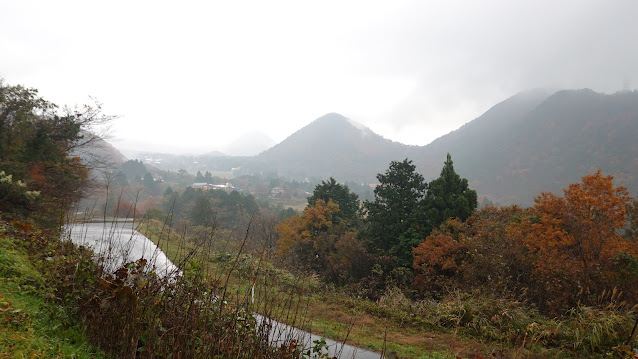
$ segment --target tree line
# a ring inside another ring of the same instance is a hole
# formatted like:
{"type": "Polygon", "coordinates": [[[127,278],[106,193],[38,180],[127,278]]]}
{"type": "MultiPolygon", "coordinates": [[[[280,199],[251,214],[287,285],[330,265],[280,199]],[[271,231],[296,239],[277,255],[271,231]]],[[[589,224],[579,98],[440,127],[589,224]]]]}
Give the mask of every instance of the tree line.
{"type": "Polygon", "coordinates": [[[41,98],[36,89],[6,85],[0,80],[0,218],[28,217],[43,228],[58,228],[64,221],[67,210],[81,198],[90,184],[87,180],[90,166],[97,164],[81,159],[78,154],[83,150],[93,145],[99,137],[96,133],[101,126],[109,122],[112,117],[102,115],[100,105],[86,106],[71,108],[60,108],[56,105],[41,98]]]}
{"type": "MultiPolygon", "coordinates": [[[[109,119],[100,115],[99,108],[62,109],[40,98],[35,90],[17,86],[5,86],[0,79],[0,287],[0,352],[2,357],[62,357],[66,355],[92,357],[135,358],[181,357],[194,358],[232,357],[285,358],[301,357],[303,348],[292,338],[272,344],[264,328],[239,299],[231,300],[224,289],[229,284],[205,272],[182,265],[185,275],[161,277],[151,271],[151,261],[143,258],[119,265],[114,270],[105,265],[104,255],[122,256],[117,250],[98,256],[85,246],[75,246],[63,229],[67,213],[75,211],[75,204],[92,186],[89,175],[92,164],[76,155],[78,150],[91,145],[96,136],[91,129],[109,119]],[[94,347],[86,345],[85,336],[94,347]]],[[[209,193],[196,192],[190,187],[172,201],[188,208],[187,196],[222,202],[224,208],[243,207],[252,210],[250,197],[237,194],[213,191],[209,193]]],[[[105,224],[103,235],[114,235],[112,224],[105,224]]],[[[141,163],[135,161],[126,166],[143,170],[141,163]]],[[[166,198],[175,194],[167,190],[166,198]]]]}
{"type": "Polygon", "coordinates": [[[579,304],[596,304],[605,293],[623,293],[622,298],[633,305],[638,301],[638,245],[637,241],[638,206],[625,187],[614,187],[613,177],[603,175],[601,171],[583,177],[582,182],[569,185],[562,197],[552,193],[541,193],[529,209],[517,206],[497,207],[489,205],[477,211],[477,193],[454,170],[452,159],[449,153],[439,177],[427,183],[409,160],[392,161],[385,173],[379,174],[374,200],[361,202],[349,189],[332,178],[317,185],[303,212],[278,224],[278,255],[288,265],[321,274],[325,281],[337,284],[370,298],[378,298],[389,288],[397,287],[413,297],[438,299],[455,290],[487,292],[528,301],[545,313],[560,314],[579,304]]]}
{"type": "MultiPolygon", "coordinates": [[[[378,298],[389,288],[397,287],[410,296],[436,299],[454,290],[500,293],[529,301],[545,312],[557,314],[580,303],[595,304],[606,292],[621,292],[624,300],[635,305],[638,299],[638,205],[625,188],[614,186],[612,177],[599,172],[584,176],[580,183],[569,184],[562,196],[541,192],[531,208],[487,206],[477,211],[477,193],[454,170],[452,158],[448,155],[438,178],[427,183],[408,159],[391,162],[387,170],[377,176],[379,183],[374,190],[374,198],[362,202],[348,187],[331,178],[317,185],[302,213],[294,215],[288,210],[270,217],[280,221],[276,228],[277,239],[268,231],[268,245],[286,265],[320,274],[324,280],[370,298],[378,298]]],[[[61,109],[39,97],[36,90],[0,84],[0,215],[1,219],[28,218],[42,228],[60,229],[65,214],[82,195],[88,184],[88,168],[73,151],[90,144],[97,137],[90,131],[111,118],[101,115],[99,106],[61,109]]],[[[178,191],[167,189],[159,202],[165,212],[196,226],[228,228],[247,222],[252,214],[268,207],[251,196],[237,192],[204,191],[188,188],[178,191]]],[[[151,187],[156,183],[140,161],[130,161],[121,167],[122,183],[130,177],[151,187]]]]}

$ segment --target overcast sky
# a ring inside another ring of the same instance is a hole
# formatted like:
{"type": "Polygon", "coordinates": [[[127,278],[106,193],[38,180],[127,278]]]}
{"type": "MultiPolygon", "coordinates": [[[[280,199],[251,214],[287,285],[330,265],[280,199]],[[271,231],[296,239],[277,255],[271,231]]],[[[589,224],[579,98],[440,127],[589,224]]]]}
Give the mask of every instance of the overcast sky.
{"type": "Polygon", "coordinates": [[[561,88],[590,88],[607,94],[620,90],[628,80],[632,89],[638,85],[638,1],[473,1],[170,1],[0,1],[0,76],[9,84],[21,84],[39,89],[42,97],[61,105],[87,104],[91,95],[103,103],[106,113],[120,116],[113,124],[113,143],[119,147],[175,151],[205,152],[218,148],[251,129],[263,132],[278,142],[325,113],[337,112],[367,126],[387,138],[407,144],[424,145],[474,119],[494,105],[519,91],[538,87],[561,88]]]}

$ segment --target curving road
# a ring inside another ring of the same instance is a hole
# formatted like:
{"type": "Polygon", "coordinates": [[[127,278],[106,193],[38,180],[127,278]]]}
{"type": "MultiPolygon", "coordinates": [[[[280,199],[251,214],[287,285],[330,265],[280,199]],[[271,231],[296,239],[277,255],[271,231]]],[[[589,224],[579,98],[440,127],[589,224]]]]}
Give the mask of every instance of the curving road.
{"type": "MultiPolygon", "coordinates": [[[[269,327],[269,339],[274,346],[284,343],[289,339],[294,338],[305,348],[312,348],[314,342],[322,339],[322,337],[276,321],[272,319],[264,317],[258,314],[254,314],[258,322],[269,327]]],[[[336,357],[342,359],[348,359],[352,358],[359,359],[376,359],[383,358],[381,354],[332,340],[328,338],[323,338],[326,343],[327,354],[331,357],[336,357]]]]}
{"type": "MultiPolygon", "coordinates": [[[[151,269],[161,276],[181,275],[181,272],[152,241],[134,229],[134,221],[126,219],[121,219],[113,222],[93,222],[70,224],[65,227],[65,237],[77,244],[91,247],[97,255],[105,259],[105,263],[108,269],[114,270],[122,264],[142,258],[147,259],[151,269]]],[[[258,314],[254,314],[259,324],[267,326],[271,343],[275,346],[289,339],[295,338],[304,348],[311,348],[314,342],[323,338],[319,336],[284,324],[258,314]]],[[[382,358],[381,354],[338,342],[324,337],[329,356],[344,359],[357,358],[355,359],[377,359],[382,358]]]]}
{"type": "Polygon", "coordinates": [[[130,262],[142,258],[146,259],[148,268],[154,271],[160,276],[169,276],[182,274],[181,272],[152,241],[134,229],[135,223],[131,220],[123,219],[109,222],[91,222],[71,224],[66,226],[64,232],[64,237],[69,239],[76,244],[92,248],[97,256],[104,258],[106,270],[115,270],[124,263],[130,262]]]}

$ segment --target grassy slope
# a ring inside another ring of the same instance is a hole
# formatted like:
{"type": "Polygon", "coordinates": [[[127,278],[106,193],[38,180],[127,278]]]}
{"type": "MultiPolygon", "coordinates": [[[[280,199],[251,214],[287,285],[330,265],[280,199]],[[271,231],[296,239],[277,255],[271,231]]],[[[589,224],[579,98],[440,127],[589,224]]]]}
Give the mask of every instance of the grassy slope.
{"type": "Polygon", "coordinates": [[[23,251],[21,251],[15,240],[8,238],[0,226],[0,358],[40,358],[44,357],[103,358],[103,354],[88,343],[84,331],[68,313],[67,309],[47,303],[44,299],[46,288],[42,275],[38,273],[23,251]]]}
{"type": "MultiPolygon", "coordinates": [[[[428,358],[485,357],[494,350],[501,350],[511,358],[572,358],[609,356],[619,358],[618,352],[628,349],[620,348],[612,350],[612,346],[624,343],[635,321],[624,312],[611,307],[603,309],[580,307],[569,316],[560,320],[546,318],[523,303],[500,298],[459,294],[441,303],[411,301],[399,293],[388,293],[378,302],[352,297],[338,289],[321,284],[316,278],[296,278],[288,272],[276,268],[266,260],[243,254],[239,256],[228,251],[232,245],[212,236],[201,246],[183,238],[184,234],[161,232],[159,222],[148,222],[140,230],[162,248],[170,259],[178,263],[196,248],[206,256],[193,255],[189,261],[221,283],[227,283],[227,298],[245,304],[249,297],[252,263],[256,265],[255,310],[270,317],[336,340],[346,340],[349,344],[376,351],[396,352],[399,357],[412,358],[428,358]]],[[[638,343],[638,339],[634,338],[632,348],[638,343]]]]}
{"type": "MultiPolygon", "coordinates": [[[[487,353],[490,349],[483,344],[453,332],[442,329],[409,324],[404,322],[402,318],[391,318],[381,315],[375,315],[375,310],[367,310],[371,306],[375,307],[377,303],[360,299],[354,300],[331,288],[324,287],[316,278],[296,278],[288,272],[276,268],[266,261],[241,254],[229,279],[228,294],[233,301],[244,302],[248,299],[252,262],[256,263],[256,287],[255,296],[256,310],[278,320],[336,340],[346,340],[349,344],[380,352],[385,348],[387,352],[396,352],[400,357],[411,358],[455,358],[457,354],[466,357],[476,353],[487,353]]],[[[162,232],[160,223],[146,222],[138,229],[157,244],[173,262],[180,263],[196,246],[193,242],[182,240],[183,234],[162,232]]],[[[223,282],[235,259],[234,255],[210,252],[205,260],[197,259],[198,266],[212,276],[223,282]]],[[[199,257],[193,254],[191,261],[199,257]]],[[[220,247],[229,248],[228,244],[220,247]]]]}

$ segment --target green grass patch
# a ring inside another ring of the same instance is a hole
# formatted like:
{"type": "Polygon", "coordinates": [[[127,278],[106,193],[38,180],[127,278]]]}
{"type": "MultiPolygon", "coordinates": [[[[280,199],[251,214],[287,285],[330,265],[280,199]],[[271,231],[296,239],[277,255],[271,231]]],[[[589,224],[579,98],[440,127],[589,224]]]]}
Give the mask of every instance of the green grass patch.
{"type": "Polygon", "coordinates": [[[38,358],[61,357],[86,358],[104,358],[103,354],[88,343],[84,330],[68,313],[66,309],[47,302],[43,298],[43,288],[45,284],[43,277],[34,267],[27,257],[12,240],[0,233],[0,358],[38,358]]]}

